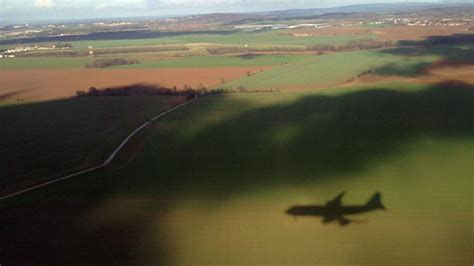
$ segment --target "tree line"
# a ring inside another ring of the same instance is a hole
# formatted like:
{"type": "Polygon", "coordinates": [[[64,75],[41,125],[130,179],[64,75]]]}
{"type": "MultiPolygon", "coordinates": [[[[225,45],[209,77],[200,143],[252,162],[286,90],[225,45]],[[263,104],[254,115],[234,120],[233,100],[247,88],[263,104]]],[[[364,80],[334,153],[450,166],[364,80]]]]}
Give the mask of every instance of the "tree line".
{"type": "Polygon", "coordinates": [[[93,97],[116,96],[155,96],[159,95],[178,96],[186,96],[186,98],[190,99],[202,94],[207,89],[203,86],[198,88],[193,88],[189,86],[185,85],[183,89],[177,89],[176,87],[170,88],[159,86],[148,85],[138,84],[134,85],[119,87],[100,89],[95,88],[97,87],[91,87],[86,91],[78,90],[75,94],[79,97],[93,97]]]}
{"type": "Polygon", "coordinates": [[[219,47],[207,48],[207,52],[212,55],[228,54],[235,53],[242,53],[263,52],[304,52],[309,51],[307,48],[303,47],[247,47],[228,46],[230,47],[219,47]]]}
{"type": "Polygon", "coordinates": [[[113,66],[126,65],[135,64],[139,63],[139,61],[134,59],[114,58],[109,58],[105,59],[98,59],[86,64],[86,68],[105,68],[113,66]]]}
{"type": "Polygon", "coordinates": [[[91,87],[86,91],[80,90],[76,91],[77,97],[94,97],[117,96],[156,96],[160,95],[173,96],[185,96],[188,100],[202,95],[210,95],[228,93],[262,93],[279,92],[279,89],[248,89],[240,85],[237,89],[209,89],[201,84],[194,88],[188,85],[184,85],[182,89],[178,89],[175,85],[173,88],[169,88],[157,85],[152,85],[136,84],[134,85],[101,89],[95,87],[91,87]]]}
{"type": "Polygon", "coordinates": [[[314,51],[329,52],[352,51],[360,50],[375,49],[393,47],[394,43],[391,41],[380,41],[372,39],[360,39],[356,40],[352,40],[343,45],[339,45],[321,44],[316,45],[308,46],[308,49],[314,51]]]}

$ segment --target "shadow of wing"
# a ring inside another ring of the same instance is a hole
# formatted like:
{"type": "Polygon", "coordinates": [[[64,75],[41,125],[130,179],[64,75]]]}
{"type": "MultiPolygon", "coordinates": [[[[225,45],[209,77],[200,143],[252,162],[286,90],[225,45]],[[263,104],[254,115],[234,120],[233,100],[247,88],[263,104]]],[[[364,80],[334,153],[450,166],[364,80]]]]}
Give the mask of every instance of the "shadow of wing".
{"type": "Polygon", "coordinates": [[[322,223],[325,224],[336,221],[340,224],[339,225],[343,226],[347,225],[351,223],[351,220],[348,219],[341,215],[327,215],[323,217],[323,219],[322,223]]]}
{"type": "Polygon", "coordinates": [[[344,218],[346,217],[341,216],[340,215],[337,219],[339,223],[340,226],[344,226],[350,224],[351,222],[351,220],[344,218]]]}

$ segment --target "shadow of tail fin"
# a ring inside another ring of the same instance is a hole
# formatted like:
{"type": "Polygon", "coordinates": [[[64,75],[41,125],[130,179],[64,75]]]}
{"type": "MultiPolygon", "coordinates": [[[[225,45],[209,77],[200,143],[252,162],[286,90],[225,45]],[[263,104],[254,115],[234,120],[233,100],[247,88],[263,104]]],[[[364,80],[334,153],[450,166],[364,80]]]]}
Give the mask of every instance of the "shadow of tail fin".
{"type": "Polygon", "coordinates": [[[386,209],[383,205],[381,201],[381,194],[382,193],[378,192],[374,194],[367,203],[366,206],[371,209],[386,209]]]}

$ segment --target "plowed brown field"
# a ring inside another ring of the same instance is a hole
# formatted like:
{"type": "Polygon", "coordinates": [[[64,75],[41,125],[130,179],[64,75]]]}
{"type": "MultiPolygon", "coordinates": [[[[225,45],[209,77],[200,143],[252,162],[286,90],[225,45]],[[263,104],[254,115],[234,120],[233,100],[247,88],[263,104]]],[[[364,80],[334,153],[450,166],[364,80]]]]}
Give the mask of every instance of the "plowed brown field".
{"type": "Polygon", "coordinates": [[[386,82],[392,82],[399,81],[408,82],[423,83],[434,84],[449,81],[458,81],[471,84],[474,84],[474,66],[470,65],[464,66],[449,66],[441,67],[433,69],[428,69],[426,73],[422,75],[415,77],[408,77],[381,75],[374,74],[364,75],[358,78],[352,82],[344,84],[344,86],[350,86],[386,82]]]}
{"type": "Polygon", "coordinates": [[[321,28],[314,28],[296,29],[288,31],[291,34],[298,36],[312,35],[315,36],[337,36],[350,35],[369,34],[371,33],[371,29],[361,27],[357,26],[333,26],[335,27],[321,28]]]}
{"type": "Polygon", "coordinates": [[[458,33],[466,33],[469,26],[394,26],[392,27],[379,28],[371,30],[371,33],[377,36],[378,39],[384,41],[391,41],[396,42],[402,40],[422,40],[430,36],[445,36],[452,35],[458,33]]]}
{"type": "Polygon", "coordinates": [[[396,42],[402,40],[421,40],[431,36],[445,36],[460,33],[467,33],[469,26],[462,26],[391,26],[376,28],[368,28],[360,26],[337,26],[319,29],[301,29],[289,30],[288,33],[297,36],[330,36],[357,35],[372,34],[382,41],[391,41],[396,42]]]}
{"type": "Polygon", "coordinates": [[[70,70],[10,70],[0,71],[0,103],[12,102],[37,101],[73,97],[77,90],[87,90],[91,85],[100,88],[129,85],[140,83],[155,85],[157,84],[170,87],[175,86],[179,88],[185,85],[195,87],[200,84],[209,87],[219,84],[221,82],[221,78],[227,81],[239,78],[245,76],[248,71],[253,72],[269,69],[271,67],[230,67],[208,68],[188,68],[140,70],[90,70],[86,69],[70,70]]]}

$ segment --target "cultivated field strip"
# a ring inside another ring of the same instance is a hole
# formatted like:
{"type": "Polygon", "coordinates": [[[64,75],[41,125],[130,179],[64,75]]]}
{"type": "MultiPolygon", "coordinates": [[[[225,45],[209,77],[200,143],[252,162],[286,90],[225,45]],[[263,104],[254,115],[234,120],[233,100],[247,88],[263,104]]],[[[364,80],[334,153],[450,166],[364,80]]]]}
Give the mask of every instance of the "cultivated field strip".
{"type": "Polygon", "coordinates": [[[8,199],[25,193],[34,190],[68,179],[77,176],[91,172],[106,166],[115,158],[118,153],[130,140],[134,136],[143,129],[153,122],[175,110],[185,106],[197,100],[197,96],[196,98],[176,106],[155,116],[154,117],[137,128],[124,139],[114,150],[103,163],[97,166],[93,167],[70,174],[53,180],[49,181],[12,193],[0,197],[0,201],[8,199]]]}

